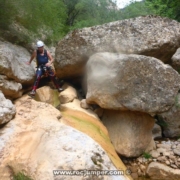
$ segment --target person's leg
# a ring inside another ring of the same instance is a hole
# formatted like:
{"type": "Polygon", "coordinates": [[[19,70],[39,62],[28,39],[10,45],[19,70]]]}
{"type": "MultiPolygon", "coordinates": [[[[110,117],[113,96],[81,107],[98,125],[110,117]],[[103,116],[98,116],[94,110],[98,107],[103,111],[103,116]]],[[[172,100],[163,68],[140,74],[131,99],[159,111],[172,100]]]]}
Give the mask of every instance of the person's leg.
{"type": "Polygon", "coordinates": [[[60,86],[57,80],[56,81],[56,76],[54,72],[51,67],[48,67],[48,75],[50,76],[51,80],[59,92],[62,91],[64,90],[60,87],[60,86]]]}
{"type": "Polygon", "coordinates": [[[40,79],[43,73],[42,69],[41,68],[37,68],[36,73],[36,79],[35,79],[33,87],[31,92],[30,93],[31,95],[35,95],[36,91],[36,90],[38,87],[40,79]]]}

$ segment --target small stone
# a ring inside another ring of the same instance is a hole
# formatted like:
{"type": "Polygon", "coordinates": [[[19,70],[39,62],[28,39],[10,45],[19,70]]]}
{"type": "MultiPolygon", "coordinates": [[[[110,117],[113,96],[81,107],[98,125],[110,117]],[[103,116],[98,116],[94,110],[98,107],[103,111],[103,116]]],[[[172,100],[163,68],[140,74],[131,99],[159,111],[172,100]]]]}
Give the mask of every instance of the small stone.
{"type": "Polygon", "coordinates": [[[169,140],[164,143],[167,144],[171,145],[173,143],[169,140]]]}
{"type": "Polygon", "coordinates": [[[154,150],[150,152],[150,153],[152,157],[152,158],[156,158],[160,156],[160,153],[154,150]]]}
{"type": "Polygon", "coordinates": [[[138,167],[136,166],[131,166],[130,169],[132,173],[136,173],[138,171],[138,167]]]}
{"type": "Polygon", "coordinates": [[[170,152],[164,152],[163,155],[169,157],[170,156],[170,152]]]}
{"type": "Polygon", "coordinates": [[[170,165],[170,162],[167,160],[165,161],[166,165],[170,165]]]}
{"type": "Polygon", "coordinates": [[[158,157],[157,160],[161,162],[165,162],[166,161],[166,157],[164,156],[160,156],[162,157],[158,157]]]}
{"type": "Polygon", "coordinates": [[[80,103],[80,106],[84,109],[91,109],[91,107],[88,103],[87,105],[86,99],[82,99],[80,103]]]}
{"type": "Polygon", "coordinates": [[[175,149],[173,149],[174,154],[178,155],[179,157],[180,155],[180,147],[179,149],[177,148],[175,149]]]}
{"type": "Polygon", "coordinates": [[[149,160],[149,162],[150,164],[153,160],[151,157],[149,160]]]}
{"type": "Polygon", "coordinates": [[[143,162],[143,160],[140,156],[137,160],[141,163],[143,162]]]}
{"type": "Polygon", "coordinates": [[[161,144],[158,144],[156,145],[158,149],[159,148],[161,147],[161,144]]]}
{"type": "Polygon", "coordinates": [[[172,147],[171,143],[166,143],[168,144],[161,144],[161,148],[163,148],[167,150],[171,150],[171,145],[172,147]]]}
{"type": "Polygon", "coordinates": [[[179,166],[179,162],[178,164],[177,160],[175,160],[175,164],[178,168],[179,166]]]}
{"type": "Polygon", "coordinates": [[[177,169],[177,166],[175,164],[171,164],[170,166],[175,169],[177,169]]]}
{"type": "Polygon", "coordinates": [[[164,154],[163,153],[167,151],[165,148],[159,148],[158,147],[157,152],[164,154]]]}
{"type": "Polygon", "coordinates": [[[171,148],[174,149],[177,147],[175,144],[174,145],[173,144],[171,148]]]}
{"type": "Polygon", "coordinates": [[[138,173],[132,173],[131,175],[133,179],[138,179],[138,173]]]}
{"type": "Polygon", "coordinates": [[[148,161],[149,160],[143,157],[142,160],[143,163],[147,163],[148,161]]]}
{"type": "Polygon", "coordinates": [[[172,155],[170,155],[169,158],[174,161],[176,160],[176,157],[172,155]]]}
{"type": "Polygon", "coordinates": [[[142,176],[143,174],[141,170],[142,169],[138,169],[138,176],[142,176]]]}
{"type": "Polygon", "coordinates": [[[170,163],[173,164],[174,164],[174,161],[171,159],[169,159],[170,163]]]}
{"type": "Polygon", "coordinates": [[[141,171],[145,171],[146,168],[147,167],[141,164],[140,167],[141,171]]]}

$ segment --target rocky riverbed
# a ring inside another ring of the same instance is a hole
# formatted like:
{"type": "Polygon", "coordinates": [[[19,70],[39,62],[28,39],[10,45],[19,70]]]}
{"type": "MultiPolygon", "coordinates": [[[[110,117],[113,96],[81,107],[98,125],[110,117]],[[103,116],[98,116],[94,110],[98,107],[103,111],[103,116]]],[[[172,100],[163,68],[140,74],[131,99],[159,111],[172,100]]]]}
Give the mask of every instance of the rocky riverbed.
{"type": "Polygon", "coordinates": [[[180,138],[172,139],[167,139],[169,138],[165,139],[155,140],[155,148],[149,152],[147,153],[143,153],[143,155],[137,158],[122,158],[123,162],[124,162],[128,169],[130,169],[132,174],[131,174],[133,178],[137,180],[148,179],[154,180],[158,179],[159,180],[180,179],[180,138]]]}

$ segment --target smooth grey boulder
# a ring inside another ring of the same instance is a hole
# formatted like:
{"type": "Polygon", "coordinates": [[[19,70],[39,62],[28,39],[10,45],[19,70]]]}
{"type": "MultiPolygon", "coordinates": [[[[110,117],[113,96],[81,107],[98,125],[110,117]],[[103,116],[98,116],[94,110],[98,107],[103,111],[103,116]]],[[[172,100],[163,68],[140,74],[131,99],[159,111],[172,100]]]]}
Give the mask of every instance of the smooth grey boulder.
{"type": "Polygon", "coordinates": [[[75,30],[70,33],[59,42],[56,48],[55,57],[55,65],[58,76],[62,78],[77,76],[82,74],[84,70],[83,68],[86,62],[90,56],[97,52],[113,52],[129,54],[138,54],[150,56],[160,59],[164,62],[168,62],[179,46],[180,38],[180,23],[174,20],[169,19],[156,16],[142,16],[140,17],[112,22],[105,24],[97,26],[75,30]]]}
{"type": "Polygon", "coordinates": [[[169,110],[165,112],[158,115],[160,119],[160,120],[164,122],[162,126],[164,136],[170,138],[175,137],[179,137],[180,135],[180,94],[179,92],[175,99],[175,102],[172,108],[169,110]]]}
{"type": "Polygon", "coordinates": [[[178,169],[174,169],[158,162],[151,162],[148,166],[147,171],[146,169],[146,173],[151,179],[158,180],[176,180],[180,179],[180,170],[178,169]]]}
{"type": "Polygon", "coordinates": [[[0,103],[1,101],[0,106],[0,125],[8,122],[13,119],[14,115],[15,115],[16,111],[15,107],[10,100],[6,99],[1,91],[0,92],[0,103]]]}
{"type": "Polygon", "coordinates": [[[149,114],[137,112],[125,111],[104,110],[104,111],[103,115],[101,119],[103,123],[107,128],[110,136],[110,138],[114,146],[116,151],[121,155],[127,157],[137,157],[144,153],[147,148],[152,140],[152,129],[154,125],[154,120],[149,114]]]}
{"type": "Polygon", "coordinates": [[[98,104],[102,108],[106,109],[123,110],[127,110],[144,112],[151,113],[158,113],[163,112],[169,110],[171,106],[175,103],[175,98],[180,88],[180,75],[171,67],[167,65],[155,58],[150,57],[141,55],[129,55],[113,53],[103,52],[105,53],[97,53],[90,57],[86,66],[87,70],[87,92],[86,99],[87,103],[92,104],[98,104]]]}
{"type": "Polygon", "coordinates": [[[12,79],[19,83],[24,84],[32,84],[34,80],[35,72],[33,66],[29,65],[26,64],[27,60],[28,62],[30,58],[30,55],[28,51],[24,48],[16,45],[10,44],[12,43],[0,41],[0,74],[3,75],[7,76],[10,79],[12,79]]]}
{"type": "Polygon", "coordinates": [[[153,129],[152,128],[153,139],[160,138],[162,138],[162,130],[160,126],[161,125],[159,125],[155,123],[153,129]]]}
{"type": "Polygon", "coordinates": [[[21,84],[14,81],[10,80],[5,76],[4,75],[0,75],[0,89],[5,96],[6,97],[10,98],[11,99],[15,99],[22,96],[23,90],[22,91],[22,86],[21,84]]]}
{"type": "Polygon", "coordinates": [[[179,73],[180,71],[180,48],[178,48],[175,53],[172,57],[171,59],[172,63],[172,67],[178,71],[179,73]]]}

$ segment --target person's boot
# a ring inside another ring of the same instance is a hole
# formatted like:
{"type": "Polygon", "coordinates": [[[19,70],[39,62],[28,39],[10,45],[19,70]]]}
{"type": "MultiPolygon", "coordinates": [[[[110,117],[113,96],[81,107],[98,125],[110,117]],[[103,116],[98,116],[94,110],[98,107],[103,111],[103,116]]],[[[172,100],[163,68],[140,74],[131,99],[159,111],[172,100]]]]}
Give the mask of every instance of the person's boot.
{"type": "Polygon", "coordinates": [[[56,76],[51,76],[51,81],[53,82],[55,87],[57,88],[58,92],[60,92],[64,90],[62,89],[57,81],[57,80],[56,76]]]}
{"type": "Polygon", "coordinates": [[[36,92],[37,91],[33,90],[28,94],[31,96],[35,96],[36,92]]]}
{"type": "Polygon", "coordinates": [[[63,89],[59,87],[58,89],[57,87],[58,92],[64,91],[63,90],[63,89]]]}

